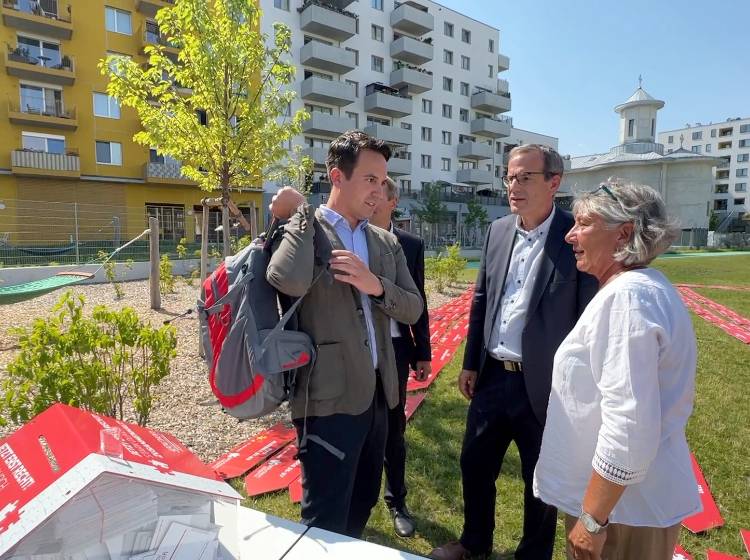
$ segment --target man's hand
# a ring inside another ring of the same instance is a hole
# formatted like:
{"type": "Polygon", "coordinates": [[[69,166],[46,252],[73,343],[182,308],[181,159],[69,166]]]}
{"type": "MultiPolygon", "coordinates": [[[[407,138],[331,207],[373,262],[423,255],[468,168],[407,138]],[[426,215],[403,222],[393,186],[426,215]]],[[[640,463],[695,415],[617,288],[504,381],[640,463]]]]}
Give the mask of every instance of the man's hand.
{"type": "Polygon", "coordinates": [[[273,197],[269,209],[274,217],[283,220],[290,218],[299,206],[305,202],[305,197],[300,193],[291,187],[285,186],[280,189],[273,197]]]}
{"type": "Polygon", "coordinates": [[[473,398],[475,385],[477,378],[477,371],[462,369],[458,381],[458,387],[461,393],[466,399],[470,400],[473,398]]]}
{"type": "Polygon", "coordinates": [[[588,532],[579,520],[568,535],[567,540],[567,545],[575,560],[601,560],[601,555],[607,536],[606,530],[596,534],[592,534],[588,532]]]}
{"type": "Polygon", "coordinates": [[[417,361],[416,363],[415,376],[416,381],[423,381],[427,379],[430,375],[432,371],[431,368],[431,361],[417,361]]]}
{"type": "Polygon", "coordinates": [[[382,284],[378,277],[371,272],[366,264],[355,254],[349,251],[343,250],[332,250],[332,257],[329,262],[332,270],[339,273],[334,275],[335,279],[352,285],[364,293],[375,297],[379,297],[385,292],[382,284]]]}

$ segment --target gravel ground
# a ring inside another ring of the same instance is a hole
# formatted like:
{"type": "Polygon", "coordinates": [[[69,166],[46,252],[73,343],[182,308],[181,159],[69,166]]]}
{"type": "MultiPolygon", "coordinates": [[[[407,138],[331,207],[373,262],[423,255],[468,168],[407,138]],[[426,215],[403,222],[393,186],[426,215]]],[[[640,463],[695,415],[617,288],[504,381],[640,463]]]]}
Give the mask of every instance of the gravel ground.
{"type": "MultiPolygon", "coordinates": [[[[207,368],[198,354],[197,319],[195,314],[172,322],[177,331],[177,355],[172,361],[170,373],[155,391],[155,403],[149,423],[150,427],[173,434],[205,461],[210,462],[226,451],[268,426],[289,417],[285,406],[272,415],[256,420],[240,422],[221,412],[207,382],[207,368]]],[[[117,309],[128,306],[136,308],[141,318],[158,328],[164,320],[182,313],[195,305],[198,289],[177,281],[175,293],[162,296],[162,310],[149,309],[149,289],[147,281],[122,283],[124,298],[116,301],[113,288],[107,284],[77,286],[74,291],[83,295],[86,300],[86,308],[89,312],[99,303],[117,309]]],[[[9,327],[29,326],[36,317],[45,317],[63,292],[57,291],[25,302],[4,306],[0,310],[0,377],[5,376],[7,364],[14,358],[18,351],[16,338],[8,332],[9,327]]],[[[437,294],[428,288],[428,308],[440,306],[462,291],[457,289],[445,294],[437,294]]],[[[11,433],[17,426],[0,427],[0,438],[11,433]]]]}

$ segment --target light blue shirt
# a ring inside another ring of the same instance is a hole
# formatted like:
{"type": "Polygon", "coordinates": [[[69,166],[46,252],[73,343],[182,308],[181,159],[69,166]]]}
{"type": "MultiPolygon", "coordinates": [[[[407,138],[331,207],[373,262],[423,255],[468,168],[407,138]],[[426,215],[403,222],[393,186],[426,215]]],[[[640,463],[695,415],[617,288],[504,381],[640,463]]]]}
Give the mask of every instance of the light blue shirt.
{"type": "MultiPolygon", "coordinates": [[[[359,222],[353,231],[347,220],[335,211],[321,204],[320,209],[323,216],[333,227],[345,248],[356,255],[369,267],[369,255],[366,236],[367,220],[359,222]]],[[[360,295],[368,333],[370,351],[374,369],[378,366],[377,350],[370,298],[366,293],[360,291],[360,295]]]]}

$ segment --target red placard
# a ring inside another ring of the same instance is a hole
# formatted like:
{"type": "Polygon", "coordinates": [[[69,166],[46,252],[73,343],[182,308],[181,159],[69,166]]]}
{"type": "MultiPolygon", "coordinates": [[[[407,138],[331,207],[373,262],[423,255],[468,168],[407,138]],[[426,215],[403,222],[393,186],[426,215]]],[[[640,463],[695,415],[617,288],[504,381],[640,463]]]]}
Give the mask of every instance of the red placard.
{"type": "Polygon", "coordinates": [[[743,541],[747,554],[750,555],[750,531],[749,531],[745,529],[740,529],[740,535],[743,541]]]}
{"type": "Polygon", "coordinates": [[[694,533],[703,532],[724,525],[724,521],[711,493],[707,483],[694,455],[691,453],[692,466],[697,483],[703,510],[700,512],[683,520],[682,525],[690,531],[694,533]]]}
{"type": "Polygon", "coordinates": [[[294,444],[290,444],[277,454],[271,457],[259,467],[249,473],[245,479],[245,488],[249,496],[254,496],[285,489],[297,478],[301,475],[299,459],[295,459],[298,447],[294,444]]]}
{"type": "Polygon", "coordinates": [[[406,420],[408,421],[425,398],[427,393],[420,393],[407,395],[405,405],[405,412],[406,420]]]}
{"type": "Polygon", "coordinates": [[[707,560],[742,560],[741,558],[731,555],[710,549],[708,549],[707,552],[707,557],[706,555],[707,560]]]}
{"type": "Polygon", "coordinates": [[[300,503],[302,499],[303,495],[302,481],[302,477],[300,476],[293,481],[289,486],[289,496],[292,503],[300,503]]]}
{"type": "Polygon", "coordinates": [[[693,557],[683,548],[679,544],[675,548],[673,555],[673,560],[693,560],[693,557]]]}
{"type": "Polygon", "coordinates": [[[209,465],[224,479],[229,479],[241,476],[289,443],[296,437],[295,429],[279,423],[257,434],[247,441],[237,446],[219,458],[209,465]]]}

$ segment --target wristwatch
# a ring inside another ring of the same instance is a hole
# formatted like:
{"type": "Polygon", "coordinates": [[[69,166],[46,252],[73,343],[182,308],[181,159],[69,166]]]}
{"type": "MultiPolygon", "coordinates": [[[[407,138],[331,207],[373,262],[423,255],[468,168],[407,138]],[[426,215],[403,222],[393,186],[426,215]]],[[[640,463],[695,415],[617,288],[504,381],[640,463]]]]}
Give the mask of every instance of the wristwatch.
{"type": "Polygon", "coordinates": [[[592,534],[598,534],[606,530],[609,524],[608,520],[602,525],[597,522],[591,515],[584,511],[583,510],[580,516],[579,515],[579,520],[587,531],[592,534]]]}

